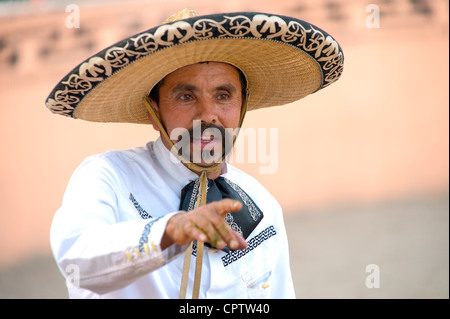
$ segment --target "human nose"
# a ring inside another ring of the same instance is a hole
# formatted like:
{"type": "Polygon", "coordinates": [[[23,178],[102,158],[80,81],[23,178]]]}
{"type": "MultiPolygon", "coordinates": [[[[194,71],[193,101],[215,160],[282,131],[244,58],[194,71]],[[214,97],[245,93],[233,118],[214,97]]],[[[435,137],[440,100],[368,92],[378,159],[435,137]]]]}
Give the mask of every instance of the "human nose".
{"type": "Polygon", "coordinates": [[[196,107],[196,113],[195,120],[199,120],[203,122],[210,123],[216,123],[218,120],[218,118],[215,105],[212,101],[200,100],[199,100],[196,107]]]}

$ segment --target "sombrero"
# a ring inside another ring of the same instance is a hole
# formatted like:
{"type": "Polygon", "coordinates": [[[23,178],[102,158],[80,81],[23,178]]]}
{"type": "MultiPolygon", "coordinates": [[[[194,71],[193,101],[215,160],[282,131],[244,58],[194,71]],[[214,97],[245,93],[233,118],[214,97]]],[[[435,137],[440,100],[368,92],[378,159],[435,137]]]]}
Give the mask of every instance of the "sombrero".
{"type": "Polygon", "coordinates": [[[167,20],[159,26],[129,37],[105,49],[83,61],[63,78],[56,86],[46,100],[46,106],[54,113],[80,119],[97,122],[150,123],[147,111],[143,99],[160,80],[170,73],[184,66],[205,61],[225,62],[238,67],[246,76],[250,93],[247,108],[251,110],[291,103],[328,86],[339,79],[343,71],[344,55],[337,41],[327,33],[314,25],[292,17],[263,13],[247,12],[227,13],[198,16],[192,9],[185,9],[167,20]]]}

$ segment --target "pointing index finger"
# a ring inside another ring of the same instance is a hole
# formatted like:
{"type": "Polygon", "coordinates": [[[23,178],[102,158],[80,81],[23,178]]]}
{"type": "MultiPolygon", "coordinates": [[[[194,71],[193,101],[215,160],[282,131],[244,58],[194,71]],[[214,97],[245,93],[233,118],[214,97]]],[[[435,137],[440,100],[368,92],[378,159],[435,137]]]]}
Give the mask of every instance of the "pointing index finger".
{"type": "Polygon", "coordinates": [[[225,199],[211,203],[213,209],[220,215],[224,217],[228,212],[234,212],[239,211],[242,207],[242,203],[237,200],[229,199],[225,199]]]}

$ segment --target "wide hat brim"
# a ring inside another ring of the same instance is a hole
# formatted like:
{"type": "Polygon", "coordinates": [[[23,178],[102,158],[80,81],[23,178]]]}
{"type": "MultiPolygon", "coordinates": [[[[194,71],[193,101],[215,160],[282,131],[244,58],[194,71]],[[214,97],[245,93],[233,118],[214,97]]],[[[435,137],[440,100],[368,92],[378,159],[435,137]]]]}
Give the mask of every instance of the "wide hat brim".
{"type": "Polygon", "coordinates": [[[235,66],[241,70],[247,78],[249,91],[248,110],[282,105],[296,101],[325,87],[338,80],[343,71],[344,57],[341,47],[328,33],[309,23],[291,17],[251,12],[232,13],[198,16],[167,23],[127,38],[105,49],[84,61],[63,78],[53,90],[46,100],[46,105],[53,113],[96,122],[150,123],[147,110],[142,100],[159,81],[172,72],[184,66],[205,61],[225,62],[235,66]]]}

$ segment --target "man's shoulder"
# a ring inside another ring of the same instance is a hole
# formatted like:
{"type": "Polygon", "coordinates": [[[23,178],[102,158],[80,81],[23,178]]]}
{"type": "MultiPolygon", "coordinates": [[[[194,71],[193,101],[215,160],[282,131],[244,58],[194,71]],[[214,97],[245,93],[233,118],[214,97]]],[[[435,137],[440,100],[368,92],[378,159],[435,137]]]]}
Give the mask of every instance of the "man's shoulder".
{"type": "Polygon", "coordinates": [[[122,171],[126,175],[131,170],[145,166],[151,165],[151,158],[147,146],[142,147],[137,147],[130,149],[122,150],[118,149],[114,150],[110,150],[100,153],[88,156],[82,161],[73,174],[89,174],[90,171],[93,175],[104,174],[110,175],[118,173],[122,171]]]}
{"type": "Polygon", "coordinates": [[[107,163],[114,164],[129,163],[135,161],[139,161],[144,157],[147,161],[149,158],[149,151],[147,146],[137,147],[129,149],[116,149],[110,150],[100,153],[88,156],[83,162],[89,163],[93,162],[94,163],[107,163]]]}

